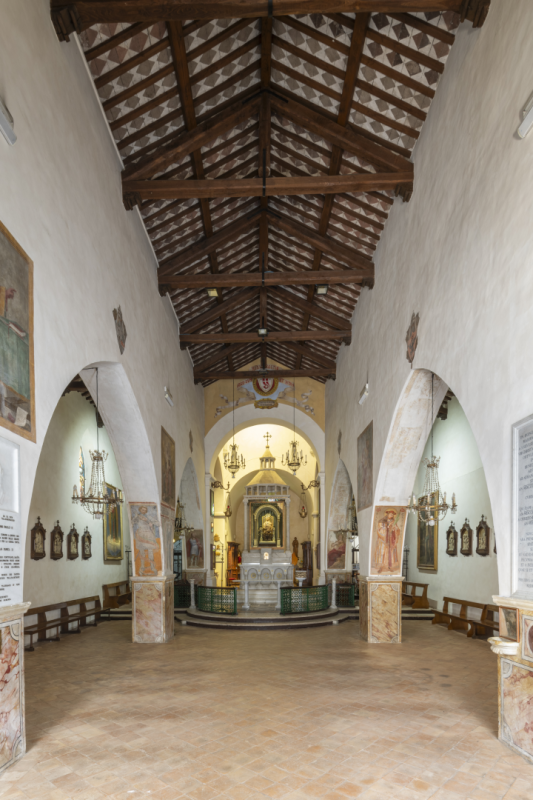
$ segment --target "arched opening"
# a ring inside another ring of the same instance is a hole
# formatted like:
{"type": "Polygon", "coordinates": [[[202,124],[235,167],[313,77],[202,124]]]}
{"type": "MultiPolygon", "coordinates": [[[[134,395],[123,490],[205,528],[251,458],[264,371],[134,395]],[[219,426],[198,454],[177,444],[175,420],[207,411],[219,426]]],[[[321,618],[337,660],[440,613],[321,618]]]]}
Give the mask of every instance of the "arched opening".
{"type": "Polygon", "coordinates": [[[187,529],[181,539],[182,565],[182,579],[194,579],[197,584],[205,585],[210,571],[210,550],[208,538],[205,534],[201,508],[200,489],[198,480],[192,458],[189,458],[185,465],[181,478],[179,488],[179,501],[184,507],[184,518],[187,524],[187,529]]]}

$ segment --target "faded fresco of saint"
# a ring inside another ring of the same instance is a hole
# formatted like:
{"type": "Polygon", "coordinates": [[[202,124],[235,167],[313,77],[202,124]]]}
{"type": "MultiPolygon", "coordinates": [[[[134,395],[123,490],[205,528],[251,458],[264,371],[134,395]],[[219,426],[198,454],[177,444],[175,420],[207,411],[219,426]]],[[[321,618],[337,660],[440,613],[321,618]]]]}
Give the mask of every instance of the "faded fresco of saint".
{"type": "Polygon", "coordinates": [[[376,507],[375,511],[372,538],[372,557],[371,570],[372,574],[400,574],[404,531],[406,522],[406,507],[376,507]]]}
{"type": "Polygon", "coordinates": [[[201,530],[192,530],[191,532],[186,534],[187,569],[204,567],[203,539],[203,535],[201,530]]]}
{"type": "Polygon", "coordinates": [[[373,501],[373,421],[367,427],[360,435],[357,440],[357,510],[359,511],[367,508],[371,506],[373,501]]]}
{"type": "Polygon", "coordinates": [[[345,569],[346,551],[346,534],[342,531],[329,531],[328,540],[328,554],[327,552],[328,569],[345,569]]]}
{"type": "Polygon", "coordinates": [[[161,498],[163,503],[174,509],[176,502],[175,488],[176,484],[175,449],[175,442],[162,426],[161,431],[161,468],[162,494],[161,498]]]}
{"type": "Polygon", "coordinates": [[[134,548],[135,574],[141,576],[157,576],[162,570],[160,530],[157,505],[152,503],[141,504],[137,503],[130,503],[131,527],[134,548]]]}

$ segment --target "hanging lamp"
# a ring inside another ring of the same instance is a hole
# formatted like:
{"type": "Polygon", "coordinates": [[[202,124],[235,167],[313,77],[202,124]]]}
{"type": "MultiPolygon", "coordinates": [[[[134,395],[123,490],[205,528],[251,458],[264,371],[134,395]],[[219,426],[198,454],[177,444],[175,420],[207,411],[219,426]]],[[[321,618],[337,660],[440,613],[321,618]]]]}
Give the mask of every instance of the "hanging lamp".
{"type": "Polygon", "coordinates": [[[440,457],[435,457],[433,447],[433,425],[434,376],[432,372],[431,401],[431,418],[432,422],[431,433],[431,458],[424,458],[423,462],[426,466],[426,471],[422,495],[418,503],[414,492],[410,499],[408,511],[417,515],[420,521],[433,527],[436,521],[442,520],[450,509],[452,514],[456,513],[457,507],[455,493],[453,493],[451,507],[446,500],[446,493],[441,493],[438,471],[440,457]]]}
{"type": "Polygon", "coordinates": [[[72,503],[80,503],[83,508],[96,519],[102,519],[104,514],[112,511],[124,501],[114,494],[110,495],[106,493],[106,486],[104,464],[108,457],[107,453],[99,448],[99,430],[98,421],[100,417],[99,410],[98,368],[96,368],[96,419],[97,447],[95,451],[89,451],[92,462],[91,471],[91,478],[88,492],[78,494],[77,486],[74,485],[72,503]]]}
{"type": "Polygon", "coordinates": [[[231,445],[230,443],[230,452],[224,451],[224,466],[231,474],[234,479],[236,474],[241,468],[245,468],[246,464],[243,456],[238,454],[238,445],[235,444],[234,434],[235,430],[234,415],[235,410],[234,389],[234,380],[233,383],[233,440],[231,445]]]}
{"type": "Polygon", "coordinates": [[[227,499],[224,512],[225,516],[228,518],[232,516],[231,496],[229,492],[227,494],[227,499]]]}
{"type": "Polygon", "coordinates": [[[300,494],[300,499],[299,514],[302,519],[305,519],[308,515],[306,504],[305,491],[301,490],[303,491],[300,494]]]}
{"type": "Polygon", "coordinates": [[[296,407],[295,388],[296,379],[294,385],[293,412],[293,439],[289,444],[289,449],[284,457],[282,454],[282,464],[292,470],[293,475],[296,475],[297,470],[304,464],[307,465],[307,454],[305,457],[305,462],[302,449],[298,454],[298,449],[299,443],[296,439],[295,424],[295,411],[296,407]]]}

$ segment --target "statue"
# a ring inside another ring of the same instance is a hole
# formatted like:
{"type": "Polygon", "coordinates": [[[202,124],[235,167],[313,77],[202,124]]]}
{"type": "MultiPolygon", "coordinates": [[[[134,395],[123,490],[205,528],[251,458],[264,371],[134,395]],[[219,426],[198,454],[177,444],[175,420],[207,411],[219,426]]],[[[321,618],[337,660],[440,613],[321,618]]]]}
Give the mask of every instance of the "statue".
{"type": "Polygon", "coordinates": [[[274,521],[273,515],[270,513],[263,515],[262,521],[263,523],[259,530],[261,537],[262,541],[273,541],[275,532],[274,521]]]}
{"type": "Polygon", "coordinates": [[[292,542],[292,547],[293,551],[292,558],[292,564],[294,565],[298,564],[299,559],[298,554],[299,542],[297,538],[295,537],[292,542]]]}

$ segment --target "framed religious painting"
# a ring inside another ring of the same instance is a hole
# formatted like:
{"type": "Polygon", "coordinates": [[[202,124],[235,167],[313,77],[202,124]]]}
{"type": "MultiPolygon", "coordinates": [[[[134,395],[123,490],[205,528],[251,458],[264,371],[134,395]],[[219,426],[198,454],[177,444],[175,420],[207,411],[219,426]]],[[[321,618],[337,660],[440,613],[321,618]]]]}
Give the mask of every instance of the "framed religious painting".
{"type": "Polygon", "coordinates": [[[63,541],[64,535],[59,524],[59,519],[51,532],[50,541],[50,558],[57,561],[63,557],[63,541]]]}
{"type": "Polygon", "coordinates": [[[533,662],[533,617],[531,616],[522,615],[522,658],[527,661],[533,662]]]}
{"type": "Polygon", "coordinates": [[[457,556],[458,552],[458,533],[453,522],[452,521],[446,533],[446,554],[450,556],[457,556]]]}
{"type": "Polygon", "coordinates": [[[79,535],[76,530],[73,524],[67,536],[67,560],[76,560],[79,556],[79,535]]]}
{"type": "MultiPolygon", "coordinates": [[[[104,561],[119,561],[123,559],[123,503],[118,503],[110,509],[104,510],[103,525],[104,561]]],[[[122,491],[107,483],[104,488],[107,496],[123,499],[122,491]]]]}
{"type": "Polygon", "coordinates": [[[518,641],[519,627],[519,612],[517,608],[510,608],[500,607],[499,612],[499,634],[501,638],[508,639],[514,641],[518,641]]]}
{"type": "Polygon", "coordinates": [[[490,539],[490,529],[485,519],[484,515],[483,515],[476,529],[476,535],[477,539],[476,548],[476,553],[483,556],[489,555],[490,539]]]}
{"type": "Polygon", "coordinates": [[[33,319],[33,262],[0,221],[0,351],[2,355],[0,362],[0,425],[17,434],[34,442],[36,440],[34,370],[33,319]]]}
{"type": "Polygon", "coordinates": [[[45,557],[45,546],[46,532],[40,520],[39,516],[35,525],[31,531],[31,559],[38,560],[45,557]]]}
{"type": "Polygon", "coordinates": [[[472,548],[473,532],[468,522],[468,519],[465,519],[465,522],[462,527],[460,531],[460,553],[463,555],[468,556],[472,555],[472,548]]]}
{"type": "Polygon", "coordinates": [[[83,560],[89,560],[92,556],[92,537],[87,528],[86,528],[82,536],[81,555],[83,560]]]}
{"type": "Polygon", "coordinates": [[[434,494],[430,496],[423,496],[418,499],[419,505],[424,506],[423,514],[427,522],[418,518],[417,539],[417,566],[419,570],[437,572],[438,568],[438,520],[436,517],[434,508],[436,499],[434,494]]]}
{"type": "Polygon", "coordinates": [[[161,495],[162,502],[173,508],[176,502],[176,469],[175,442],[172,438],[162,426],[161,431],[161,480],[162,484],[161,495]]]}

